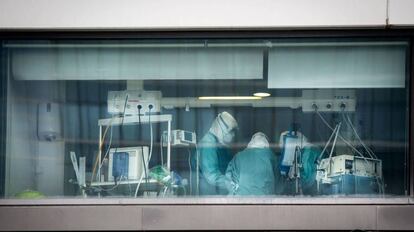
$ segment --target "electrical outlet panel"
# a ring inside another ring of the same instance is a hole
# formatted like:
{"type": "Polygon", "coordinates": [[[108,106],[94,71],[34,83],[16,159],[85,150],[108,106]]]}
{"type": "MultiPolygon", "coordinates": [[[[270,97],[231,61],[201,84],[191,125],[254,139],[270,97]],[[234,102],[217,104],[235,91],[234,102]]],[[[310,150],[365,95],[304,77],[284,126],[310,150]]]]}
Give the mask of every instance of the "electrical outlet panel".
{"type": "Polygon", "coordinates": [[[356,105],[356,97],[355,90],[335,90],[323,89],[319,90],[302,90],[302,112],[314,112],[316,108],[319,112],[341,112],[342,110],[346,112],[354,112],[356,105]]]}
{"type": "Polygon", "coordinates": [[[136,115],[142,115],[150,113],[159,113],[161,110],[160,102],[162,95],[160,91],[155,91],[133,90],[127,90],[123,91],[108,91],[108,98],[107,102],[108,106],[108,113],[113,114],[136,115]],[[125,105],[125,110],[123,109],[125,105]]]}

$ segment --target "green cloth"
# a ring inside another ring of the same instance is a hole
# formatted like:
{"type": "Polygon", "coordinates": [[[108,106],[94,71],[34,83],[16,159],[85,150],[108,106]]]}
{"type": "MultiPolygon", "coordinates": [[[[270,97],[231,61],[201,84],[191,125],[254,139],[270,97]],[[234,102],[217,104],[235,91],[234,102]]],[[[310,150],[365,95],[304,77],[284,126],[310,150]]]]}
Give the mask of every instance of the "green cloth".
{"type": "Polygon", "coordinates": [[[15,195],[16,198],[21,199],[38,199],[46,197],[42,193],[37,191],[31,190],[27,189],[29,190],[25,190],[16,194],[15,195]]]}

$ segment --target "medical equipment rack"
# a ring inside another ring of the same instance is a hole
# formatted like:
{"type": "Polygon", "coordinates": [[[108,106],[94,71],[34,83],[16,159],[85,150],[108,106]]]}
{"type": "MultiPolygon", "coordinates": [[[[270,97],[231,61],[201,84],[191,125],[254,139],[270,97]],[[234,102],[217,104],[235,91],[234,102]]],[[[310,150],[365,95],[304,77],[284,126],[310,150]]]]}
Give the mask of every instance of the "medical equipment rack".
{"type": "MultiPolygon", "coordinates": [[[[118,117],[102,119],[98,120],[99,132],[99,144],[102,144],[104,138],[102,136],[103,127],[111,126],[130,125],[138,125],[141,123],[145,124],[150,123],[167,123],[167,170],[170,171],[171,159],[171,132],[172,114],[162,114],[160,115],[146,115],[139,117],[135,115],[133,116],[118,117]]],[[[93,185],[107,185],[110,183],[102,182],[101,179],[101,168],[99,165],[98,170],[98,183],[90,183],[93,185]]],[[[98,157],[99,163],[101,163],[102,155],[102,147],[99,148],[99,153],[98,157]]],[[[122,184],[133,183],[130,181],[121,181],[122,184]]]]}

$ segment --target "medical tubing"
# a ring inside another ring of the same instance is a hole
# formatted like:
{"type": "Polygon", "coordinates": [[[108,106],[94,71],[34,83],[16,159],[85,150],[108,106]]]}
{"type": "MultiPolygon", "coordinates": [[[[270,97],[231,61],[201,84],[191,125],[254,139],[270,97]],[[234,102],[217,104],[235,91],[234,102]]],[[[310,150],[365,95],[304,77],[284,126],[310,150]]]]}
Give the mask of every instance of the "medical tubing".
{"type": "Polygon", "coordinates": [[[98,151],[95,157],[95,160],[92,172],[91,179],[91,181],[92,183],[95,175],[96,167],[98,165],[99,161],[98,157],[100,153],[99,150],[101,150],[109,127],[106,127],[105,131],[104,132],[102,140],[100,142],[98,151]]]}
{"type": "Polygon", "coordinates": [[[334,140],[332,146],[329,156],[329,159],[331,159],[335,145],[336,145],[337,138],[339,134],[340,126],[341,128],[341,123],[339,123],[339,124],[336,131],[334,140]]]}
{"type": "MultiPolygon", "coordinates": [[[[142,181],[143,176],[144,178],[144,174],[145,173],[141,173],[141,176],[137,185],[135,192],[134,197],[137,197],[137,194],[142,181]]],[[[141,155],[143,163],[144,168],[143,172],[145,172],[146,175],[145,166],[145,161],[144,157],[143,148],[141,144],[141,155]]],[[[141,124],[140,111],[141,107],[139,104],[138,109],[138,117],[139,117],[138,119],[140,127],[140,136],[141,134],[141,124]]]]}
{"type": "Polygon", "coordinates": [[[129,192],[129,196],[133,195],[132,194],[131,188],[131,184],[129,179],[127,176],[126,179],[128,186],[129,192]]]}
{"type": "Polygon", "coordinates": [[[347,122],[351,128],[354,132],[357,138],[360,142],[364,148],[370,156],[370,157],[374,159],[378,159],[378,158],[370,148],[365,145],[365,144],[360,137],[355,128],[351,120],[348,115],[343,115],[344,120],[347,121],[347,122]]]}
{"type": "Polygon", "coordinates": [[[339,135],[340,127],[341,127],[341,123],[338,124],[340,125],[338,125],[334,140],[332,146],[329,156],[328,165],[328,173],[330,173],[331,169],[331,165],[332,155],[334,150],[338,135],[339,135]]]}
{"type": "MultiPolygon", "coordinates": [[[[129,95],[127,93],[124,105],[124,110],[122,115],[121,122],[120,126],[122,127],[124,121],[126,108],[128,97],[129,99],[129,95]]],[[[114,151],[114,154],[116,154],[118,147],[119,146],[117,146],[114,151]]],[[[116,184],[116,177],[114,177],[115,181],[116,184]]],[[[120,134],[120,138],[122,136],[121,132],[120,134]]],[[[120,180],[121,182],[121,177],[120,180]]]]}
{"type": "MultiPolygon", "coordinates": [[[[367,147],[361,139],[357,132],[348,115],[345,117],[343,114],[344,120],[345,118],[347,119],[350,126],[352,128],[358,139],[372,159],[378,159],[376,155],[367,147]]],[[[381,178],[377,176],[376,175],[376,179],[380,193],[385,194],[384,184],[381,176],[381,178]]],[[[366,165],[368,165],[369,166],[368,162],[365,157],[363,157],[365,161],[366,165]]]]}
{"type": "MultiPolygon", "coordinates": [[[[147,170],[145,161],[143,145],[141,143],[140,149],[141,147],[141,156],[143,164],[143,174],[142,172],[141,176],[145,176],[146,179],[147,177],[147,170]]],[[[140,105],[137,106],[138,110],[138,116],[140,132],[139,135],[140,135],[140,139],[142,139],[142,135],[141,132],[142,128],[141,119],[141,115],[140,111],[142,106],[140,105]]]]}
{"type": "MultiPolygon", "coordinates": [[[[364,148],[370,156],[370,158],[374,159],[378,159],[376,155],[367,147],[361,139],[357,132],[348,115],[342,115],[344,120],[348,122],[349,125],[352,129],[360,142],[364,148]]],[[[376,178],[376,179],[380,193],[384,194],[385,193],[384,184],[382,178],[383,177],[379,178],[377,175],[376,178]]],[[[369,164],[364,155],[363,157],[365,162],[368,167],[369,165],[369,164]]]]}
{"type": "MultiPolygon", "coordinates": [[[[153,137],[153,133],[152,124],[150,118],[149,118],[150,129],[151,143],[151,147],[149,156],[148,161],[148,166],[151,159],[152,153],[153,137]]],[[[143,179],[144,175],[141,175],[141,177],[137,185],[135,192],[134,197],[137,197],[138,191],[140,186],[142,182],[142,177],[143,179]]],[[[145,166],[144,169],[145,171],[145,166]]],[[[150,115],[148,116],[150,117],[150,115]]],[[[147,179],[146,181],[148,181],[147,179]]]]}
{"type": "Polygon", "coordinates": [[[142,179],[144,175],[141,175],[141,176],[137,185],[134,196],[136,199],[138,192],[138,191],[142,181],[142,179]]]}
{"type": "MultiPolygon", "coordinates": [[[[366,165],[370,166],[369,165],[368,160],[366,160],[366,157],[360,152],[357,153],[365,160],[366,165]]],[[[375,159],[370,153],[367,149],[367,152],[371,159],[375,159]]],[[[350,125],[352,128],[353,129],[355,134],[357,134],[356,131],[357,130],[354,130],[356,128],[353,128],[353,125],[350,125]]],[[[362,145],[362,140],[359,140],[361,143],[362,145]]],[[[343,118],[346,122],[345,118],[343,115],[344,118],[343,118]]],[[[363,146],[365,149],[364,143],[363,146]]],[[[359,137],[358,134],[357,136],[359,137]]],[[[376,159],[378,159],[377,157],[376,159]]]]}
{"type": "MultiPolygon", "coordinates": [[[[100,154],[98,150],[96,156],[95,161],[91,177],[91,182],[93,182],[94,177],[96,169],[97,164],[98,166],[99,161],[98,157],[100,154]]],[[[103,137],[99,145],[99,149],[100,151],[101,150],[109,127],[106,127],[105,131],[104,132],[103,137]]],[[[112,119],[111,120],[112,122],[112,119]]]]}
{"type": "Polygon", "coordinates": [[[327,142],[324,147],[317,160],[319,162],[322,158],[324,153],[329,145],[329,144],[336,132],[337,128],[337,126],[336,126],[333,131],[327,142]]]}
{"type": "Polygon", "coordinates": [[[199,158],[200,154],[199,156],[199,150],[196,142],[195,146],[196,150],[196,194],[199,195],[199,180],[200,176],[199,178],[200,172],[199,174],[200,170],[199,165],[200,165],[199,158]]]}
{"type": "Polygon", "coordinates": [[[182,186],[182,187],[184,191],[184,195],[187,196],[187,191],[185,187],[186,186],[182,186]]]}
{"type": "MultiPolygon", "coordinates": [[[[141,139],[141,107],[143,107],[139,105],[137,106],[138,110],[138,121],[139,127],[140,125],[139,132],[140,136],[139,136],[141,139]]],[[[144,173],[141,173],[141,177],[140,177],[138,182],[137,187],[135,190],[134,198],[135,197],[137,197],[139,187],[141,184],[142,178],[144,177],[144,173]]],[[[141,143],[141,152],[142,164],[144,168],[143,172],[144,170],[145,172],[145,163],[144,154],[144,150],[141,143]]]]}
{"type": "Polygon", "coordinates": [[[113,134],[113,126],[111,122],[110,125],[110,138],[108,147],[106,152],[104,156],[101,161],[101,163],[99,167],[99,169],[101,169],[103,165],[105,159],[108,155],[112,144],[113,134]]]}
{"type": "Polygon", "coordinates": [[[298,166],[299,168],[298,161],[299,163],[298,156],[299,152],[300,154],[300,147],[298,146],[295,147],[294,160],[294,170],[295,186],[295,193],[298,194],[299,192],[299,173],[298,166]]]}
{"type": "MultiPolygon", "coordinates": [[[[96,167],[98,165],[99,161],[98,156],[101,155],[100,152],[98,152],[92,173],[91,178],[91,182],[93,182],[93,179],[95,175],[96,167]]],[[[128,97],[129,99],[129,95],[127,93],[124,104],[124,108],[121,120],[121,124],[120,125],[122,126],[124,120],[126,108],[128,97]]],[[[101,150],[107,133],[109,127],[106,127],[101,144],[99,144],[99,151],[101,150]]],[[[112,126],[112,122],[114,118],[115,117],[112,117],[109,124],[112,126]]],[[[101,164],[99,164],[100,166],[101,168],[101,164]]],[[[115,151],[114,154],[116,151],[115,149],[115,151]]]]}
{"type": "MultiPolygon", "coordinates": [[[[347,120],[347,118],[345,116],[343,110],[341,115],[342,117],[342,121],[343,119],[350,128],[351,126],[351,128],[356,136],[358,140],[361,144],[370,157],[370,158],[374,159],[374,158],[371,154],[369,150],[368,151],[360,138],[358,134],[353,126],[353,124],[347,120]]],[[[366,156],[362,153],[360,154],[363,155],[364,158],[366,156]]]]}
{"type": "MultiPolygon", "coordinates": [[[[153,129],[151,119],[151,110],[152,108],[150,104],[149,109],[149,114],[148,114],[150,129],[150,146],[149,157],[147,162],[147,166],[149,170],[149,164],[153,151],[153,129]]],[[[146,181],[148,184],[148,176],[146,176],[146,181]]]]}
{"type": "Polygon", "coordinates": [[[163,133],[160,138],[160,151],[161,165],[162,167],[164,165],[163,158],[163,133]]]}
{"type": "MultiPolygon", "coordinates": [[[[365,165],[369,166],[369,164],[365,156],[353,146],[346,140],[340,135],[339,134],[339,138],[340,138],[350,147],[361,157],[364,159],[365,163],[365,165]]],[[[332,128],[323,117],[316,109],[315,111],[317,114],[327,127],[333,131],[335,130],[332,128]]],[[[377,179],[377,183],[382,192],[383,195],[385,191],[383,185],[381,186],[378,181],[378,176],[377,179]]]]}
{"type": "MultiPolygon", "coordinates": [[[[124,110],[122,116],[120,125],[121,127],[122,128],[124,121],[126,109],[127,103],[127,101],[129,97],[129,96],[127,93],[124,105],[124,110]]],[[[114,155],[117,152],[118,146],[117,146],[114,151],[114,155]]],[[[120,133],[120,138],[122,137],[122,133],[120,133]]],[[[114,177],[115,181],[116,184],[116,177],[114,177]]],[[[122,132],[122,130],[119,131],[122,132]]]]}
{"type": "Polygon", "coordinates": [[[163,196],[164,198],[168,189],[168,184],[165,188],[164,193],[163,191],[163,196]]]}
{"type": "MultiPolygon", "coordinates": [[[[356,149],[353,145],[340,135],[337,136],[346,144],[350,147],[358,154],[362,157],[364,157],[362,153],[356,149]]],[[[333,131],[334,130],[326,121],[321,114],[317,111],[316,112],[317,114],[321,119],[327,127],[333,131]]]]}
{"type": "Polygon", "coordinates": [[[99,191],[101,191],[108,192],[113,190],[117,188],[120,184],[121,180],[122,182],[122,177],[123,177],[125,176],[121,176],[119,182],[112,187],[113,188],[107,189],[99,187],[93,187],[91,188],[99,191]]]}
{"type": "Polygon", "coordinates": [[[188,158],[189,172],[190,178],[189,182],[190,186],[190,195],[192,195],[192,175],[191,160],[191,151],[189,147],[188,149],[188,158]]]}

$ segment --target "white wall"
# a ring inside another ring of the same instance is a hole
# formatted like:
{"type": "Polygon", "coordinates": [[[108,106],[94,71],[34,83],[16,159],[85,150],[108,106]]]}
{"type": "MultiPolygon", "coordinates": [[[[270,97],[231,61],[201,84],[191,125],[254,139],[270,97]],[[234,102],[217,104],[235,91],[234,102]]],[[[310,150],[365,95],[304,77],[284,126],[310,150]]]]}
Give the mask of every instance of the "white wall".
{"type": "Polygon", "coordinates": [[[389,0],[389,23],[390,25],[401,26],[414,26],[414,0],[389,0]]]}
{"type": "Polygon", "coordinates": [[[183,29],[230,29],[253,28],[334,28],[361,27],[382,27],[386,26],[387,0],[224,0],[212,0],[206,1],[190,0],[80,0],[1,0],[0,5],[0,29],[135,29],[139,30],[156,29],[178,30],[183,29]]]}
{"type": "Polygon", "coordinates": [[[223,29],[234,29],[265,28],[269,29],[298,28],[368,28],[383,27],[387,25],[387,14],[389,19],[388,25],[397,27],[402,26],[414,27],[414,0],[387,0],[364,0],[224,0],[212,0],[206,1],[192,0],[81,0],[0,0],[0,30],[5,29],[119,29],[154,30],[223,29]]]}

